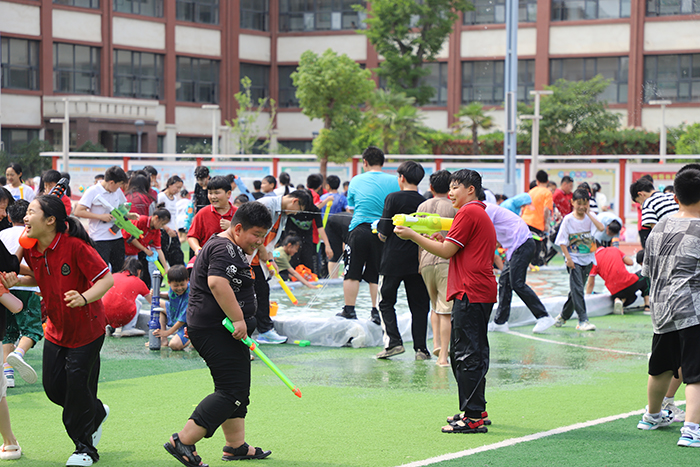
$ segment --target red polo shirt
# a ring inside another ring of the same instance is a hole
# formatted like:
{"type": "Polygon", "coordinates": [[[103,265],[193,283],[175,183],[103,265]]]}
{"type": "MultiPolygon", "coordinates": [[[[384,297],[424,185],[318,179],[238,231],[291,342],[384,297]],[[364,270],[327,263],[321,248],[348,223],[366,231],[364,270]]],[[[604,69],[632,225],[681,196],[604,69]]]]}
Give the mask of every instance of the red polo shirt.
{"type": "Polygon", "coordinates": [[[553,194],[553,200],[554,204],[559,211],[563,217],[572,212],[573,208],[571,202],[574,193],[565,193],[558,187],[553,194]]]}
{"type": "MultiPolygon", "coordinates": [[[[161,234],[160,229],[151,229],[151,216],[140,215],[138,220],[130,222],[143,232],[142,236],[137,239],[144,247],[148,248],[152,246],[157,249],[161,249],[161,234]]],[[[125,254],[128,256],[134,256],[142,251],[132,245],[132,243],[127,241],[131,236],[127,231],[122,229],[122,235],[125,241],[125,254]]]]}
{"type": "Polygon", "coordinates": [[[485,210],[485,204],[479,201],[472,201],[461,207],[457,213],[445,240],[453,243],[461,249],[449,260],[447,291],[447,300],[460,299],[466,294],[470,303],[495,303],[497,299],[497,286],[493,270],[493,260],[496,247],[496,233],[492,222],[485,210]]]}
{"type": "Polygon", "coordinates": [[[46,339],[59,346],[70,348],[77,348],[88,344],[104,334],[107,322],[104,312],[102,301],[98,300],[83,307],[71,308],[66,305],[64,294],[72,289],[84,294],[99,279],[103,277],[109,272],[109,268],[94,249],[84,241],[59,232],[45,252],[39,252],[36,245],[30,249],[24,251],[24,259],[32,269],[42,294],[47,321],[45,332],[46,339]]]}
{"type": "Polygon", "coordinates": [[[217,234],[223,231],[220,226],[220,219],[231,220],[237,209],[229,202],[229,211],[222,216],[213,205],[203,206],[194,217],[189,231],[187,236],[198,239],[201,248],[212,235],[217,234]]]}
{"type": "Polygon", "coordinates": [[[614,247],[607,247],[605,248],[598,248],[595,252],[595,256],[597,265],[594,265],[591,270],[589,276],[600,275],[605,282],[605,286],[609,291],[613,295],[636,283],[639,279],[636,275],[629,272],[623,260],[625,255],[622,251],[614,247]]]}

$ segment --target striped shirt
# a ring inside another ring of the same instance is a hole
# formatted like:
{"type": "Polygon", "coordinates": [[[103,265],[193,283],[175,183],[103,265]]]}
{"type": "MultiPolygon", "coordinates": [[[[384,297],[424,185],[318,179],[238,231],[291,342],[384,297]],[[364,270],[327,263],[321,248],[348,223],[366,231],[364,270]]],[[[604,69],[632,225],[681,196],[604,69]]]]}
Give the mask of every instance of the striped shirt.
{"type": "Polygon", "coordinates": [[[642,210],[642,218],[641,225],[647,227],[651,227],[658,223],[663,219],[678,211],[679,207],[674,199],[674,195],[670,193],[663,193],[656,191],[643,203],[642,210]]]}

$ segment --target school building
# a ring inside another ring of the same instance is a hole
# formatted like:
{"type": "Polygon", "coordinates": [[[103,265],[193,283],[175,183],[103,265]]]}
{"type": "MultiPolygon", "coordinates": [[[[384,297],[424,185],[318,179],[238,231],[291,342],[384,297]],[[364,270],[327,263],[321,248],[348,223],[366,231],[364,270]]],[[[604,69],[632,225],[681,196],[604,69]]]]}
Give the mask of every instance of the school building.
{"type": "MultiPolygon", "coordinates": [[[[139,144],[143,152],[177,153],[193,142],[210,141],[215,128],[220,136],[220,154],[238,153],[236,142],[228,135],[224,122],[236,118],[235,98],[243,75],[252,79],[253,98],[272,97],[279,105],[272,139],[288,148],[307,149],[323,123],[309,120],[299,110],[290,76],[305,49],[320,53],[329,48],[344,53],[371,70],[382,60],[357,29],[365,28],[363,15],[352,9],[358,0],[0,0],[0,33],[2,44],[1,135],[7,151],[37,136],[60,146],[64,105],[68,105],[71,149],[91,140],[114,152],[136,152],[139,144]]],[[[518,100],[531,101],[530,92],[562,78],[579,81],[600,74],[613,80],[604,96],[625,125],[659,131],[662,109],[649,101],[669,100],[664,119],[669,126],[700,121],[700,2],[684,0],[519,0],[518,66],[518,100]]],[[[503,121],[505,34],[505,0],[473,0],[476,10],[460,16],[437,61],[426,65],[432,71],[426,81],[437,90],[430,104],[422,108],[426,125],[446,131],[461,105],[477,100],[487,105],[499,126],[503,121]]]]}

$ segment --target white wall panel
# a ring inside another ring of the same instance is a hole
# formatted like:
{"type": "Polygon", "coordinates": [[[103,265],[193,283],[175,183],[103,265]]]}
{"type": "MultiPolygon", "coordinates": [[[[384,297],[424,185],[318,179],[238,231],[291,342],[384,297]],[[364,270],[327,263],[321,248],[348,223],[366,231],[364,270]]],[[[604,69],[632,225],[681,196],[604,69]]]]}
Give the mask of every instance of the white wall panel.
{"type": "Polygon", "coordinates": [[[40,22],[40,8],[36,6],[27,5],[0,1],[0,32],[40,36],[41,33],[40,22]]]}
{"type": "Polygon", "coordinates": [[[126,46],[154,49],[165,49],[165,24],[149,21],[136,20],[131,18],[113,17],[113,42],[116,47],[121,45],[126,46]]]}
{"type": "Polygon", "coordinates": [[[1,98],[2,117],[3,125],[24,125],[35,126],[42,125],[41,103],[43,99],[39,96],[33,96],[12,94],[2,93],[1,98]]]}
{"type": "Polygon", "coordinates": [[[184,26],[179,25],[175,27],[175,47],[177,52],[216,56],[221,56],[221,40],[220,31],[209,29],[184,26]]]}
{"type": "Polygon", "coordinates": [[[658,51],[679,50],[700,49],[700,20],[693,21],[649,22],[645,24],[644,39],[644,51],[658,51]]]}
{"type": "Polygon", "coordinates": [[[53,37],[59,39],[64,39],[94,42],[102,42],[101,15],[82,12],[54,9],[52,12],[52,19],[53,37]]]}
{"type": "MultiPolygon", "coordinates": [[[[461,57],[505,57],[506,53],[506,33],[504,29],[489,29],[485,30],[475,30],[463,31],[461,34],[461,57]]],[[[518,56],[531,55],[535,55],[536,49],[536,35],[537,33],[535,28],[523,28],[518,31],[518,56]]]]}
{"type": "Polygon", "coordinates": [[[254,35],[241,34],[239,37],[239,58],[242,60],[249,60],[269,62],[271,58],[271,41],[270,37],[254,35]]]}
{"type": "Polygon", "coordinates": [[[303,51],[310,50],[319,55],[329,48],[340,54],[346,54],[352,59],[358,61],[364,61],[367,57],[367,44],[365,36],[357,34],[351,35],[308,36],[293,36],[279,37],[277,41],[277,58],[278,62],[298,62],[303,51]]]}
{"type": "Polygon", "coordinates": [[[549,51],[551,55],[568,54],[605,53],[617,52],[628,53],[630,45],[630,24],[606,24],[601,25],[561,26],[550,27],[550,44],[549,51]]]}

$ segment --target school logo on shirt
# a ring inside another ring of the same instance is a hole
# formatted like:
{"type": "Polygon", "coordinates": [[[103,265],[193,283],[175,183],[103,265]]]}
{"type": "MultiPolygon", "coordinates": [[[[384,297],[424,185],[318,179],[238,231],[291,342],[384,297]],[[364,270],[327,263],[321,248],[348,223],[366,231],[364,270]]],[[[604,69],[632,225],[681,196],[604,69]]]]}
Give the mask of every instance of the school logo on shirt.
{"type": "Polygon", "coordinates": [[[229,278],[234,278],[237,272],[237,267],[234,265],[229,265],[226,269],[226,273],[229,278]]]}
{"type": "Polygon", "coordinates": [[[232,258],[236,258],[236,251],[231,243],[227,243],[226,246],[228,252],[231,257],[232,258]]]}
{"type": "Polygon", "coordinates": [[[61,268],[61,273],[63,276],[67,276],[70,275],[71,271],[70,266],[66,263],[64,263],[61,268]]]}

